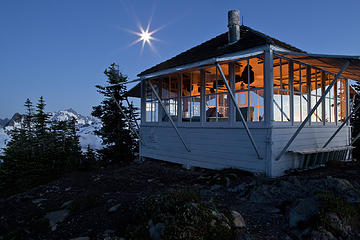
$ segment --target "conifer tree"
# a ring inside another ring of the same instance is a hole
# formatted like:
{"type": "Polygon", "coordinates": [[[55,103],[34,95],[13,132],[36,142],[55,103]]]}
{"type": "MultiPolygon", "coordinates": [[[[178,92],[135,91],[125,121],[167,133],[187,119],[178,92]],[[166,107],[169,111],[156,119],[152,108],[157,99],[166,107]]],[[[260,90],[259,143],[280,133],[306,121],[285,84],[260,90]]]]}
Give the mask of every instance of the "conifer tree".
{"type": "Polygon", "coordinates": [[[4,156],[1,157],[3,161],[0,165],[0,195],[4,192],[16,192],[38,184],[43,183],[58,176],[64,172],[73,169],[78,168],[82,158],[82,154],[79,139],[79,137],[76,132],[75,119],[70,121],[50,122],[49,115],[45,111],[45,102],[42,96],[36,107],[36,114],[33,113],[33,105],[28,98],[25,103],[26,114],[20,128],[16,127],[10,132],[11,138],[4,150],[4,156]]]}
{"type": "Polygon", "coordinates": [[[45,107],[46,105],[43,97],[41,96],[38,103],[36,107],[36,114],[34,115],[35,121],[35,126],[36,134],[39,136],[43,136],[47,132],[49,121],[50,115],[46,113],[45,112],[45,107]]]}
{"type": "MultiPolygon", "coordinates": [[[[358,111],[352,116],[351,120],[352,132],[352,137],[355,138],[360,132],[360,111],[358,111]]],[[[356,140],[353,145],[355,148],[352,152],[353,158],[358,160],[359,162],[360,158],[360,138],[356,140]]],[[[360,96],[356,94],[355,95],[355,100],[353,105],[353,109],[350,109],[350,112],[357,107],[360,103],[360,96]]],[[[360,83],[356,82],[357,83],[352,84],[352,87],[356,90],[354,91],[360,92],[360,83]]]]}
{"type": "Polygon", "coordinates": [[[107,78],[106,85],[96,85],[98,93],[102,94],[104,98],[100,105],[93,107],[92,115],[100,119],[102,123],[102,128],[94,133],[98,135],[103,139],[104,148],[98,151],[104,163],[117,162],[128,162],[134,159],[134,153],[137,148],[137,143],[136,138],[129,128],[129,123],[126,122],[126,118],[123,116],[113,98],[118,102],[124,111],[130,118],[132,113],[136,117],[136,108],[131,104],[127,108],[123,103],[125,100],[126,87],[124,84],[127,80],[127,76],[124,75],[118,70],[119,66],[114,63],[108,68],[104,72],[107,78]]]}

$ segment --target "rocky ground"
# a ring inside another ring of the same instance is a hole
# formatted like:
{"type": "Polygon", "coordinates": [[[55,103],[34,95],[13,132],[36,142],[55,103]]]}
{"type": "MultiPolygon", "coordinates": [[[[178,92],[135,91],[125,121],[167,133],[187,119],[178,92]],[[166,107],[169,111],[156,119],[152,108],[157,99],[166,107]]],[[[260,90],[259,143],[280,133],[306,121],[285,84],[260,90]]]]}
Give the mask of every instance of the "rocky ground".
{"type": "Polygon", "coordinates": [[[132,223],[133,215],[138,207],[138,201],[150,195],[177,190],[190,190],[198,193],[203,201],[218,208],[233,211],[238,229],[238,239],[360,239],[359,205],[360,201],[360,165],[353,163],[349,163],[298,173],[293,173],[277,179],[269,179],[262,176],[234,170],[213,171],[201,169],[184,170],[181,166],[152,160],[136,162],[126,166],[115,166],[90,172],[74,172],[58,180],[17,195],[0,200],[0,240],[5,239],[121,239],[125,237],[128,226],[132,223]]]}

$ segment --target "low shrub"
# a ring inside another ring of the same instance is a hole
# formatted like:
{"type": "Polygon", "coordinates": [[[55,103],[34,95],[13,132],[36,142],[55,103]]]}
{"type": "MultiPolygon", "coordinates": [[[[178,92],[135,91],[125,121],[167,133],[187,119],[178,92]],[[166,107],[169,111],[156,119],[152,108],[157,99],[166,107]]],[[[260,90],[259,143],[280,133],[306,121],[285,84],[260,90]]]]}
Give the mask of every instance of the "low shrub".
{"type": "Polygon", "coordinates": [[[195,240],[206,239],[235,239],[236,235],[236,230],[233,224],[233,220],[231,215],[228,211],[222,212],[218,211],[215,207],[200,201],[199,196],[193,192],[189,191],[174,191],[160,194],[144,199],[139,205],[132,224],[128,228],[128,239],[155,239],[155,238],[172,240],[179,239],[195,240]]]}

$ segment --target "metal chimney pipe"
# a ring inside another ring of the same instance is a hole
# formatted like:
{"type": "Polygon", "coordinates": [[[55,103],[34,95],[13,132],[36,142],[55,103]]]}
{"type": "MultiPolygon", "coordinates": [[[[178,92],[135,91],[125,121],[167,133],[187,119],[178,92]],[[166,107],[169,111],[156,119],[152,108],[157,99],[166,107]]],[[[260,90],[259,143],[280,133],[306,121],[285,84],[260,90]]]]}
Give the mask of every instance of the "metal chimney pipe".
{"type": "Polygon", "coordinates": [[[238,10],[232,10],[228,11],[228,27],[229,31],[228,32],[228,40],[229,44],[233,44],[234,43],[240,39],[240,11],[238,10]]]}

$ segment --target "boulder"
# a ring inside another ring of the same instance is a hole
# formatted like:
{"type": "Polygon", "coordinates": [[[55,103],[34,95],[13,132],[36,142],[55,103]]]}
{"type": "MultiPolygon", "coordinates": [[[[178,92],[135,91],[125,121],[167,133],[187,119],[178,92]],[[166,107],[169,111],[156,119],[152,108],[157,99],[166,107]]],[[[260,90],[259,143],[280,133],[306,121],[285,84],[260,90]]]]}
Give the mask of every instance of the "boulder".
{"type": "Polygon", "coordinates": [[[148,223],[149,231],[149,233],[151,240],[159,240],[161,239],[161,235],[162,233],[165,229],[165,225],[162,223],[160,223],[154,224],[151,218],[148,223]]]}
{"type": "Polygon", "coordinates": [[[60,209],[61,208],[66,208],[70,206],[72,204],[73,200],[70,200],[65,202],[61,205],[60,209]]]}
{"type": "Polygon", "coordinates": [[[232,211],[231,213],[233,217],[233,222],[235,226],[235,227],[240,228],[246,227],[245,221],[241,214],[240,213],[236,211],[232,211]]]}
{"type": "Polygon", "coordinates": [[[309,239],[314,240],[337,240],[337,238],[333,236],[334,235],[330,232],[322,228],[319,229],[311,232],[310,237],[309,239]]]}
{"type": "Polygon", "coordinates": [[[49,224],[52,231],[55,231],[57,227],[57,224],[63,222],[69,214],[69,210],[65,209],[63,210],[59,210],[47,213],[44,217],[44,218],[49,220],[49,224]]]}
{"type": "Polygon", "coordinates": [[[109,208],[108,212],[111,213],[116,212],[121,206],[121,204],[117,204],[115,205],[110,208],[109,208]]]}

